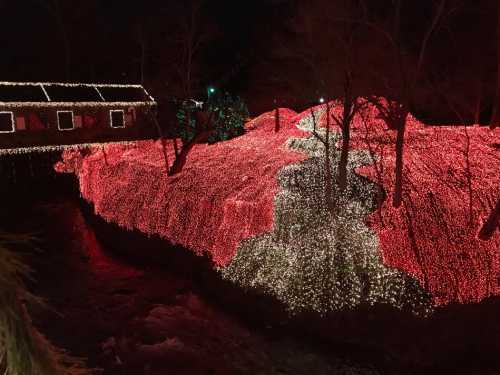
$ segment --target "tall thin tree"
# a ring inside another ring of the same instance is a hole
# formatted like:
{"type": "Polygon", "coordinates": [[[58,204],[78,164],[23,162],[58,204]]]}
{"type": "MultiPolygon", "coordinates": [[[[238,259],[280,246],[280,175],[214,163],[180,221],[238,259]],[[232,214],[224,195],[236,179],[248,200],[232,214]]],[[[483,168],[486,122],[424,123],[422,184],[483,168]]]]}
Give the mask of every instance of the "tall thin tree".
{"type": "Polygon", "coordinates": [[[61,0],[35,0],[39,3],[44,7],[52,18],[56,25],[59,33],[63,48],[64,54],[64,65],[65,77],[68,82],[71,78],[72,62],[72,52],[67,23],[65,21],[65,16],[63,12],[61,0]]]}
{"type": "Polygon", "coordinates": [[[500,2],[497,2],[497,25],[496,48],[497,53],[496,60],[496,79],[495,94],[493,104],[492,112],[490,122],[490,128],[493,129],[498,126],[498,124],[500,121],[500,60],[500,2]]]}
{"type": "Polygon", "coordinates": [[[429,43],[445,13],[447,0],[439,0],[435,5],[433,14],[420,42],[415,64],[410,63],[405,56],[405,48],[401,31],[401,27],[403,12],[403,0],[394,0],[391,27],[388,31],[384,26],[371,21],[365,23],[369,28],[378,31],[389,43],[393,51],[393,58],[395,68],[394,72],[387,72],[387,74],[395,75],[395,84],[392,90],[392,97],[387,100],[381,100],[377,98],[370,99],[379,109],[382,117],[390,129],[396,130],[395,154],[395,177],[393,197],[393,206],[398,208],[402,205],[403,193],[404,149],[406,125],[409,113],[415,108],[415,88],[421,76],[429,43]]]}

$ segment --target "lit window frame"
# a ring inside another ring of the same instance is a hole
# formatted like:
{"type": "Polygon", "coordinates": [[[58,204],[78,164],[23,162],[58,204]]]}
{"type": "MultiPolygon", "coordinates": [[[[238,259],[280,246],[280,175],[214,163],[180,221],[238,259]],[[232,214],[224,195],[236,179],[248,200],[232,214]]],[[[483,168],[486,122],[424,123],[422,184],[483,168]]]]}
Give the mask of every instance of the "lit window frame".
{"type": "Polygon", "coordinates": [[[122,129],[126,127],[125,120],[125,111],[122,109],[117,109],[113,110],[110,110],[109,113],[110,127],[114,129],[122,129]],[[123,121],[122,120],[123,125],[121,126],[114,126],[113,123],[113,113],[121,113],[123,121]]]}
{"type": "Polygon", "coordinates": [[[57,118],[58,130],[61,131],[71,131],[75,129],[74,116],[74,111],[70,110],[60,110],[62,111],[57,111],[57,118]],[[72,128],[62,129],[60,126],[60,121],[59,114],[61,113],[71,113],[71,118],[72,128]]]}
{"type": "Polygon", "coordinates": [[[0,133],[5,133],[3,134],[9,133],[13,133],[16,131],[15,124],[14,115],[13,111],[0,111],[0,115],[3,114],[9,114],[11,119],[11,130],[0,130],[0,133]]]}

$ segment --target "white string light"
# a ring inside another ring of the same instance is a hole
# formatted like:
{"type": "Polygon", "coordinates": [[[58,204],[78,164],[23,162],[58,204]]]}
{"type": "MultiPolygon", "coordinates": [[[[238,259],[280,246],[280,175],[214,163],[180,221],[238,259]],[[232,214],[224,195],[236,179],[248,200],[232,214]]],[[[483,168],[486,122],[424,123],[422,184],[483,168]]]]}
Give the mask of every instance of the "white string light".
{"type": "Polygon", "coordinates": [[[25,154],[35,152],[41,152],[39,153],[48,152],[70,150],[76,150],[88,148],[98,148],[103,146],[101,145],[136,145],[137,141],[115,141],[117,142],[93,143],[81,143],[77,144],[57,145],[40,146],[0,149],[0,156],[5,155],[25,154]]]}
{"type": "MultiPolygon", "coordinates": [[[[335,195],[342,210],[329,214],[324,207],[324,145],[309,134],[315,129],[324,139],[325,104],[297,117],[281,108],[282,132],[274,133],[274,113],[263,114],[246,125],[247,135],[213,145],[197,145],[190,154],[188,163],[180,174],[171,178],[165,176],[164,158],[159,143],[137,142],[134,151],[112,146],[106,148],[109,164],[104,162],[102,154],[95,150],[88,156],[67,153],[68,163],[79,167],[73,170],[79,177],[82,196],[93,203],[97,214],[127,229],[137,229],[149,235],[158,235],[200,254],[209,253],[223,276],[238,285],[271,294],[284,303],[291,312],[314,311],[321,313],[382,303],[423,315],[430,313],[435,306],[453,302],[475,302],[500,293],[495,277],[498,272],[498,236],[489,241],[478,242],[475,229],[469,230],[463,222],[466,179],[460,160],[464,141],[459,128],[428,129],[409,115],[405,151],[405,203],[416,207],[390,208],[390,195],[376,212],[372,203],[380,194],[377,184],[389,194],[393,192],[395,131],[388,131],[373,105],[365,110],[368,123],[365,131],[358,115],[353,121],[348,166],[348,187],[344,195],[335,195]],[[381,179],[377,179],[376,168],[384,170],[381,179]]],[[[479,218],[489,206],[482,199],[499,193],[497,157],[489,146],[495,139],[495,133],[476,128],[470,132],[474,190],[474,214],[479,218]]],[[[333,146],[331,165],[334,170],[340,157],[333,146]]],[[[331,102],[331,112],[340,117],[342,106],[331,102]]],[[[339,135],[331,131],[330,142],[338,147],[339,135]]],[[[169,149],[168,160],[174,160],[173,150],[169,149]]]]}
{"type": "Polygon", "coordinates": [[[121,106],[153,106],[157,104],[153,97],[151,96],[143,86],[139,85],[116,84],[72,83],[44,82],[5,82],[0,82],[0,86],[9,86],[14,87],[18,86],[23,87],[37,87],[41,89],[48,102],[27,101],[7,102],[0,102],[0,107],[10,108],[31,107],[37,108],[50,107],[59,107],[63,106],[68,107],[84,107],[121,106]],[[84,101],[80,102],[68,101],[52,101],[46,90],[45,86],[76,87],[85,87],[94,88],[103,101],[84,101]],[[98,88],[130,88],[141,89],[148,99],[143,101],[106,101],[105,100],[98,88]]]}
{"type": "MultiPolygon", "coordinates": [[[[341,210],[332,215],[326,207],[324,196],[325,192],[324,147],[315,136],[304,138],[289,139],[288,146],[292,149],[306,152],[312,157],[302,163],[286,166],[278,176],[281,189],[275,200],[275,224],[272,232],[243,241],[229,266],[217,268],[223,277],[244,288],[262,290],[273,295],[287,307],[291,313],[314,311],[320,314],[346,309],[352,309],[361,305],[386,304],[421,315],[425,315],[433,311],[430,297],[420,286],[418,281],[405,273],[384,265],[380,252],[377,235],[363,222],[373,208],[370,204],[373,200],[375,186],[355,174],[353,169],[370,162],[365,151],[354,151],[350,153],[348,187],[345,195],[335,197],[341,210]]],[[[296,126],[311,133],[314,125],[312,115],[307,115],[296,126]]],[[[330,165],[338,165],[338,152],[332,152],[330,165]]],[[[324,114],[324,107],[315,111],[314,117],[319,120],[324,114]]],[[[340,137],[332,131],[329,142],[334,145],[340,137]]],[[[326,134],[323,129],[317,131],[323,138],[326,134]]]]}

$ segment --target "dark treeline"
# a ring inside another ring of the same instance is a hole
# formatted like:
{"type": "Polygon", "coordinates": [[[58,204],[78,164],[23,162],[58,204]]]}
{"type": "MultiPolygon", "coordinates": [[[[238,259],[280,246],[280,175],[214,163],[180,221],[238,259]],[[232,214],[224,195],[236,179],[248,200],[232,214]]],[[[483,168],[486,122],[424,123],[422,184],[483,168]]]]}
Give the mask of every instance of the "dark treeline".
{"type": "Polygon", "coordinates": [[[498,110],[500,70],[500,3],[494,0],[481,0],[473,2],[454,0],[435,1],[359,0],[295,1],[293,15],[286,20],[278,20],[256,37],[255,44],[259,46],[261,58],[251,69],[251,96],[259,98],[262,108],[273,99],[293,107],[303,108],[322,95],[338,98],[344,97],[343,77],[332,77],[345,71],[347,50],[353,87],[360,95],[380,95],[395,98],[402,95],[395,93],[405,80],[412,97],[411,111],[428,123],[462,123],[463,121],[487,124],[500,122],[498,110]],[[321,87],[318,81],[326,81],[328,88],[321,87]]]}
{"type": "MultiPolygon", "coordinates": [[[[397,1],[343,0],[318,1],[284,0],[233,1],[219,0],[162,1],[158,0],[133,1],[103,0],[0,0],[0,34],[3,50],[0,68],[2,80],[30,81],[117,82],[131,83],[142,82],[159,101],[164,124],[172,119],[171,99],[193,96],[203,100],[209,84],[245,97],[253,114],[274,108],[275,104],[301,109],[318,99],[319,87],[312,87],[311,74],[307,67],[292,54],[283,54],[283,46],[296,50],[304,47],[295,42],[304,17],[314,20],[316,11],[334,18],[330,25],[314,25],[311,37],[320,42],[313,44],[327,58],[330,71],[344,71],[341,48],[320,43],[324,33],[346,35],[346,23],[338,22],[340,17],[356,21],[357,26],[353,32],[356,52],[352,63],[364,69],[363,75],[353,77],[371,94],[391,95],[394,69],[394,60],[380,34],[370,27],[363,27],[365,21],[390,32],[397,1]],[[347,5],[357,12],[346,11],[347,5]]],[[[458,122],[455,111],[450,109],[450,102],[467,121],[489,123],[492,117],[496,122],[500,111],[494,110],[500,98],[499,30],[500,6],[496,0],[461,1],[446,0],[438,23],[429,38],[420,74],[414,89],[414,104],[412,110],[424,120],[432,122],[458,122]]],[[[407,67],[415,66],[419,60],[420,45],[440,1],[401,1],[399,38],[401,54],[407,67]]],[[[328,96],[341,97],[343,92],[332,89],[328,96]]]]}

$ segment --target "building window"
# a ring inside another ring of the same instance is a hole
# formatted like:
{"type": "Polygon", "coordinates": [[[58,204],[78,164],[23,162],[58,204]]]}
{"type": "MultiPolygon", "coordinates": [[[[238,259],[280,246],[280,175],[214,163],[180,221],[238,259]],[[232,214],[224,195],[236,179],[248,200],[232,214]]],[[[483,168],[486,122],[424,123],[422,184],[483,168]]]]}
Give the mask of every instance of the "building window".
{"type": "Polygon", "coordinates": [[[63,131],[68,130],[73,130],[74,128],[74,122],[73,111],[59,111],[57,112],[58,124],[58,129],[63,131]]]}
{"type": "Polygon", "coordinates": [[[0,112],[0,133],[11,133],[15,131],[14,122],[14,117],[13,112],[0,112]]]}
{"type": "Polygon", "coordinates": [[[125,126],[124,115],[124,111],[122,110],[111,110],[110,113],[110,123],[112,128],[124,128],[125,126]]]}

